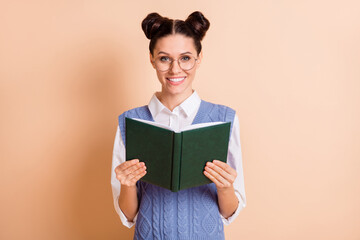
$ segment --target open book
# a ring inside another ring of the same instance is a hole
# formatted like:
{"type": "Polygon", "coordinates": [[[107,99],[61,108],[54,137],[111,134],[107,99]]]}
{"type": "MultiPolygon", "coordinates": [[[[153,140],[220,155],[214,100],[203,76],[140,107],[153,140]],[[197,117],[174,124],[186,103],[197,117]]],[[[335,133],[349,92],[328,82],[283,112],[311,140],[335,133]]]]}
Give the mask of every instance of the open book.
{"type": "Polygon", "coordinates": [[[147,174],[140,180],[160,186],[175,192],[184,189],[210,183],[211,182],[203,173],[206,163],[215,159],[226,162],[228,149],[230,126],[231,122],[213,122],[190,125],[178,131],[174,131],[168,126],[160,124],[155,122],[137,119],[126,118],[125,122],[126,130],[126,160],[138,159],[146,164],[147,170],[147,174]]]}

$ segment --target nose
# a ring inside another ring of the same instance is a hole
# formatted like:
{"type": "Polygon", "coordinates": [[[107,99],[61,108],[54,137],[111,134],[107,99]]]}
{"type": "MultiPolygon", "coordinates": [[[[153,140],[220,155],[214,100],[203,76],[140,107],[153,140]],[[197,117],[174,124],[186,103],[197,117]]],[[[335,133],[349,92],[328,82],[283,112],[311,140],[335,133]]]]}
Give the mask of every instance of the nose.
{"type": "Polygon", "coordinates": [[[170,71],[173,73],[178,73],[182,71],[181,67],[179,65],[178,61],[174,60],[171,64],[169,70],[170,71]]]}

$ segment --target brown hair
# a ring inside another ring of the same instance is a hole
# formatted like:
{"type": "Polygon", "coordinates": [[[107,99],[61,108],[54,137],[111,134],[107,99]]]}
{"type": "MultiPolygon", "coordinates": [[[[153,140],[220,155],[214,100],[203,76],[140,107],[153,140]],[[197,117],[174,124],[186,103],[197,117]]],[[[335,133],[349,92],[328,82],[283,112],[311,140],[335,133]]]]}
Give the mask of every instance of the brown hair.
{"type": "Polygon", "coordinates": [[[155,46],[158,39],[169,35],[178,33],[193,38],[197,54],[201,52],[202,47],[201,42],[210,26],[210,22],[204,16],[201,12],[197,11],[191,13],[185,21],[176,19],[176,20],[161,16],[157,13],[149,13],[146,17],[142,22],[142,28],[147,38],[150,39],[149,48],[151,54],[153,55],[153,50],[155,46]]]}

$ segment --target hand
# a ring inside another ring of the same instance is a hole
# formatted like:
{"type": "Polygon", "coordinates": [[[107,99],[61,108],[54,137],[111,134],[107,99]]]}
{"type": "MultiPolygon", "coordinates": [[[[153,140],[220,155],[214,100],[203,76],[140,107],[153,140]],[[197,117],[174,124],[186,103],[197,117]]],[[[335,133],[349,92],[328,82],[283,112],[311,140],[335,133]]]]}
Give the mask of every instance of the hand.
{"type": "Polygon", "coordinates": [[[213,162],[207,162],[204,173],[205,177],[206,176],[213,182],[214,182],[218,190],[224,190],[231,189],[236,178],[237,174],[235,170],[227,164],[223,162],[218,160],[214,160],[213,162]]]}
{"type": "Polygon", "coordinates": [[[146,174],[146,167],[144,162],[139,162],[139,159],[135,159],[127,161],[126,161],[115,168],[116,177],[120,182],[121,184],[126,186],[131,187],[135,186],[137,181],[141,178],[146,174]]]}

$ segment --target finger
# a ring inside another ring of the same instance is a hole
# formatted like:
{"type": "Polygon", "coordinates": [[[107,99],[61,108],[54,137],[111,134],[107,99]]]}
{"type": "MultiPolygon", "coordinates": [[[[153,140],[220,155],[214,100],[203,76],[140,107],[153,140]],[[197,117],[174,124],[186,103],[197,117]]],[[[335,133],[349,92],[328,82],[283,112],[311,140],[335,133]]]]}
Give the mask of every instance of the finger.
{"type": "Polygon", "coordinates": [[[215,163],[208,162],[207,165],[209,167],[213,170],[223,178],[227,180],[228,181],[233,182],[234,180],[234,176],[233,176],[227,172],[222,168],[214,164],[215,163]]]}
{"type": "Polygon", "coordinates": [[[117,165],[118,170],[124,170],[130,167],[139,162],[139,159],[131,159],[133,160],[129,160],[124,162],[118,166],[117,165]]]}
{"type": "Polygon", "coordinates": [[[128,174],[127,173],[127,178],[130,179],[131,179],[136,176],[142,173],[146,170],[146,167],[143,163],[142,166],[136,169],[128,174]]]}
{"type": "Polygon", "coordinates": [[[135,167],[139,164],[138,160],[132,160],[128,162],[124,162],[116,167],[114,171],[115,171],[116,175],[120,175],[127,174],[132,171],[134,171],[131,169],[135,169],[138,167],[135,167]]]}
{"type": "Polygon", "coordinates": [[[205,169],[204,174],[205,176],[209,178],[212,182],[214,182],[216,186],[220,187],[224,187],[224,184],[220,182],[212,175],[207,171],[205,169]]]}
{"type": "Polygon", "coordinates": [[[128,168],[127,169],[123,171],[119,171],[116,176],[119,181],[124,184],[125,183],[130,179],[131,179],[139,173],[134,173],[139,170],[141,170],[138,172],[144,171],[146,168],[144,163],[142,162],[140,162],[133,166],[128,168]]]}
{"type": "Polygon", "coordinates": [[[133,184],[134,184],[140,179],[144,176],[145,176],[147,172],[148,171],[144,170],[142,171],[133,177],[134,178],[129,179],[129,181],[133,184]]]}
{"type": "Polygon", "coordinates": [[[213,163],[218,166],[222,168],[224,170],[231,175],[236,175],[236,170],[231,167],[231,166],[226,163],[219,160],[213,160],[213,163]]]}
{"type": "Polygon", "coordinates": [[[206,173],[207,172],[215,179],[223,185],[227,185],[230,183],[218,173],[211,168],[207,166],[205,168],[206,173]]]}
{"type": "Polygon", "coordinates": [[[116,167],[115,170],[116,173],[123,171],[130,167],[131,167],[136,164],[139,163],[139,159],[134,159],[132,160],[126,161],[116,167]]]}
{"type": "Polygon", "coordinates": [[[133,165],[122,171],[122,172],[124,175],[128,175],[144,167],[145,165],[145,163],[144,162],[140,162],[138,163],[137,163],[133,165]]]}
{"type": "Polygon", "coordinates": [[[121,183],[121,184],[129,186],[135,185],[133,184],[146,173],[146,168],[145,166],[127,175],[121,174],[119,176],[119,178],[118,178],[121,183]]]}
{"type": "Polygon", "coordinates": [[[216,165],[220,167],[226,172],[230,175],[231,175],[231,180],[234,182],[237,176],[237,174],[236,170],[226,163],[218,160],[214,160],[213,163],[216,165]]]}

